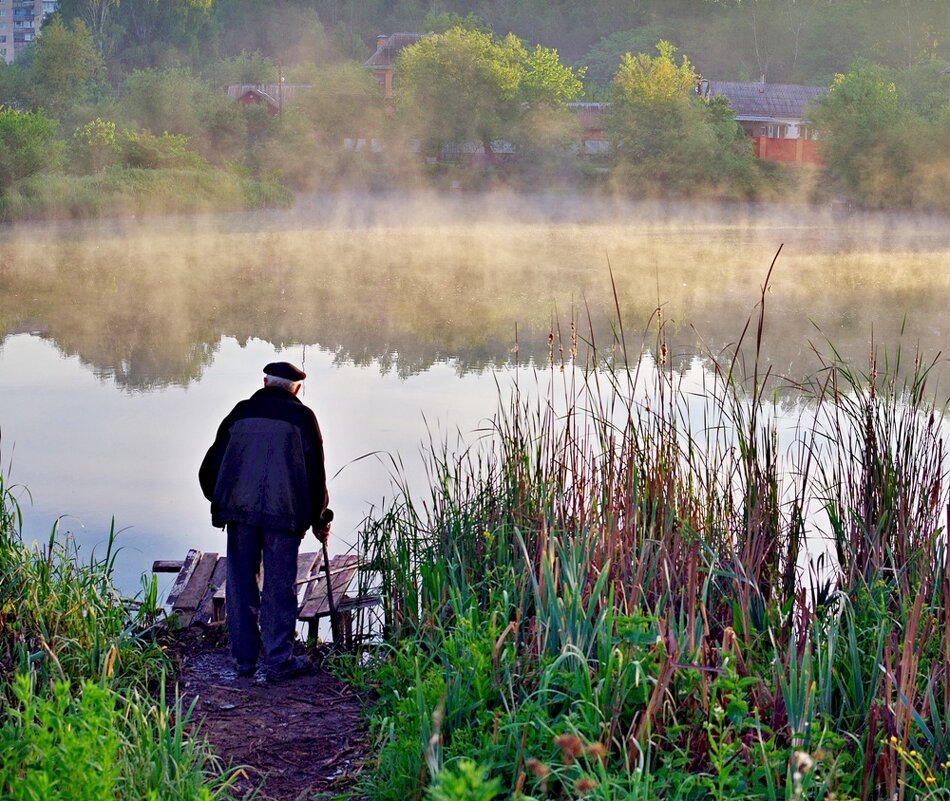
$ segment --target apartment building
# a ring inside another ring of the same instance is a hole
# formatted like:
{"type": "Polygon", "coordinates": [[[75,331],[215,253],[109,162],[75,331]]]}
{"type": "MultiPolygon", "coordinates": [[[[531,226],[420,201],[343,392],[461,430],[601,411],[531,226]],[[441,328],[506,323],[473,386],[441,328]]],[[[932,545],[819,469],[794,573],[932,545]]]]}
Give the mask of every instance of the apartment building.
{"type": "Polygon", "coordinates": [[[0,60],[10,64],[21,50],[34,40],[39,31],[44,17],[55,12],[58,0],[0,0],[0,60]]]}

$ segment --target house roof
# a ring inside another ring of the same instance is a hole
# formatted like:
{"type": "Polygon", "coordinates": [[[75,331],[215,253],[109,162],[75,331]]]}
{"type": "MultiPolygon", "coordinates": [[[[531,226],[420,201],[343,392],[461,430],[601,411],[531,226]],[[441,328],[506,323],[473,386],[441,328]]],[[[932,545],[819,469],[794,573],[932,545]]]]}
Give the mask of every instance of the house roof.
{"type": "Polygon", "coordinates": [[[272,84],[247,84],[229,85],[227,90],[229,98],[236,100],[251,94],[277,108],[279,96],[285,106],[292,102],[303,93],[312,88],[311,84],[301,84],[283,83],[279,91],[277,83],[272,84]]]}
{"type": "Polygon", "coordinates": [[[380,69],[393,67],[397,56],[400,50],[409,45],[414,44],[429,34],[423,33],[394,33],[388,36],[378,36],[378,43],[376,51],[364,62],[364,66],[380,69]]]}
{"type": "Polygon", "coordinates": [[[708,94],[727,96],[738,120],[801,119],[805,117],[806,106],[827,90],[820,86],[719,81],[709,80],[708,94]]]}

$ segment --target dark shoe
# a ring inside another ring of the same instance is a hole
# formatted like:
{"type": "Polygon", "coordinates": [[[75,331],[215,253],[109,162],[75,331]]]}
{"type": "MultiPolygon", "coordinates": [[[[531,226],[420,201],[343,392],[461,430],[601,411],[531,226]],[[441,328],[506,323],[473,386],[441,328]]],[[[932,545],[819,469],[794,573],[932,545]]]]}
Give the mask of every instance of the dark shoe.
{"type": "Polygon", "coordinates": [[[257,668],[256,663],[252,664],[246,663],[237,663],[237,675],[241,678],[247,678],[255,675],[257,668]]]}
{"type": "Polygon", "coordinates": [[[276,666],[266,668],[266,677],[269,682],[278,682],[300,676],[312,674],[314,671],[314,667],[308,659],[302,656],[295,656],[276,666]]]}

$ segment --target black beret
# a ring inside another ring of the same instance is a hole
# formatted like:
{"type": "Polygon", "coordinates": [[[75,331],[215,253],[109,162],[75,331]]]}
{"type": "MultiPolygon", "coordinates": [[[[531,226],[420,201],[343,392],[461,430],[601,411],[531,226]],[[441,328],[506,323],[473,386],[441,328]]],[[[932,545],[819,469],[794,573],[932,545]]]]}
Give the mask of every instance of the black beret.
{"type": "Polygon", "coordinates": [[[265,375],[281,378],[292,381],[303,381],[306,377],[306,373],[294,365],[288,362],[273,362],[266,365],[263,371],[265,375]]]}

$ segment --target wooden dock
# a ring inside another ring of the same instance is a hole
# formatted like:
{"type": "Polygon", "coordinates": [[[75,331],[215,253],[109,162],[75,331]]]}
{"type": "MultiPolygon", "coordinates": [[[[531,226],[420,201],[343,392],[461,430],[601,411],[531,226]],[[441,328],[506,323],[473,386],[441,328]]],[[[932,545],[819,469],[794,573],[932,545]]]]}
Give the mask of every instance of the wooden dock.
{"type": "MultiPolygon", "coordinates": [[[[166,604],[182,626],[219,624],[225,621],[225,605],[227,558],[215,552],[204,553],[191,548],[183,561],[154,561],[152,572],[178,573],[166,600],[166,604]]],[[[324,568],[322,551],[298,553],[296,585],[298,604],[298,619],[309,624],[314,635],[319,621],[330,614],[326,572],[324,568]]],[[[349,598],[347,592],[358,571],[358,557],[352,553],[333,557],[329,563],[332,592],[340,622],[340,628],[344,642],[335,644],[349,647],[352,643],[352,611],[378,604],[377,597],[349,598]]],[[[259,585],[263,576],[262,571],[258,578],[259,585]]]]}

